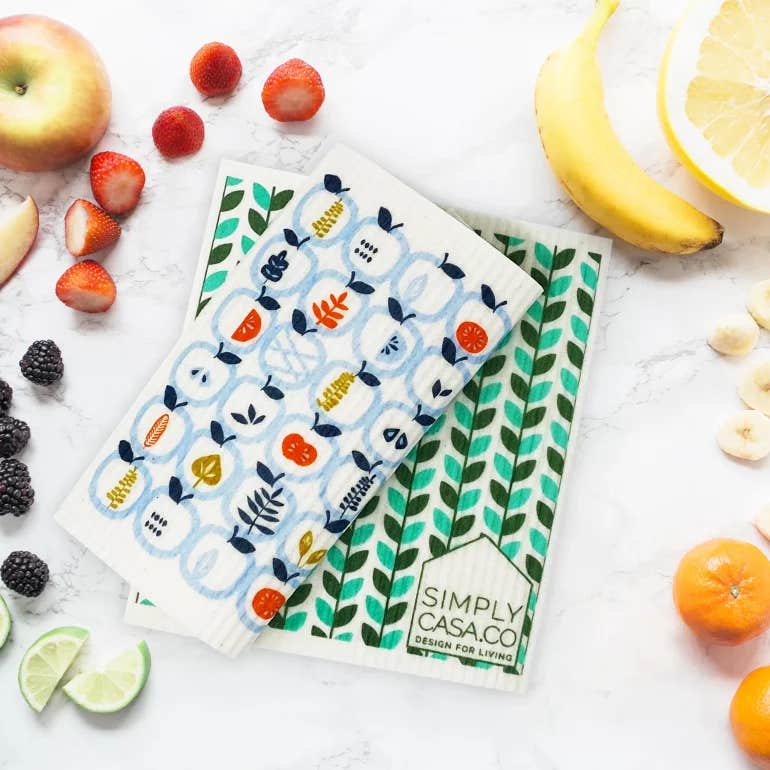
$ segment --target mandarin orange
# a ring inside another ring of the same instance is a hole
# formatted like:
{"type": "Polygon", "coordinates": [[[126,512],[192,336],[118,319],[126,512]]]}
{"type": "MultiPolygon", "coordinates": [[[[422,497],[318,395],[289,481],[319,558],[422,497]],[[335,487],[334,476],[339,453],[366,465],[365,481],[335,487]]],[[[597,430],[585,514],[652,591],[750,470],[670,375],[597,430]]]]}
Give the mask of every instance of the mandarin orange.
{"type": "Polygon", "coordinates": [[[673,588],[674,602],[683,620],[698,637],[712,643],[730,646],[740,644],[761,634],[770,627],[770,560],[755,546],[749,543],[728,539],[713,539],[695,547],[683,557],[674,577],[673,588]]]}

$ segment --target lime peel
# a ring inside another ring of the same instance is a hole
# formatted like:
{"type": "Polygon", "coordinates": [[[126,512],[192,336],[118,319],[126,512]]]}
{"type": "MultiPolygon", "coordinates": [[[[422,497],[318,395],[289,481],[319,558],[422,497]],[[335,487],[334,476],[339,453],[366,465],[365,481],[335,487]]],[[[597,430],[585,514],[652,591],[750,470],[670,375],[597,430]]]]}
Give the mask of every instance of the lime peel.
{"type": "Polygon", "coordinates": [[[10,632],[12,621],[10,611],[1,594],[0,596],[0,649],[3,647],[8,638],[10,632]]]}
{"type": "Polygon", "coordinates": [[[69,626],[56,628],[42,635],[26,650],[19,667],[18,678],[20,690],[28,705],[36,712],[42,711],[67,670],[79,653],[90,633],[82,627],[69,626]]]}
{"type": "Polygon", "coordinates": [[[151,659],[149,649],[145,641],[140,641],[136,646],[122,652],[101,668],[83,672],[77,675],[64,686],[64,691],[70,699],[85,710],[96,713],[113,713],[124,708],[134,700],[142,690],[148,678],[151,666],[151,659]]]}

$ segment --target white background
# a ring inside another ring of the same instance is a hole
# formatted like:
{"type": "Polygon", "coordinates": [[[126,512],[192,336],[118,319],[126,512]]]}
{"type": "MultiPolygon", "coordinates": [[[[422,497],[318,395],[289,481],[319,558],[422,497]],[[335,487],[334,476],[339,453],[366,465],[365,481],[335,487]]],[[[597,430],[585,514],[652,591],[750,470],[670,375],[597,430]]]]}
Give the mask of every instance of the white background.
{"type": "Polygon", "coordinates": [[[103,259],[118,283],[118,302],[108,315],[92,318],[69,311],[52,295],[56,278],[72,262],[63,244],[63,215],[74,197],[90,195],[85,161],[58,173],[26,175],[0,171],[0,203],[31,193],[42,210],[40,242],[23,270],[0,294],[0,375],[16,387],[14,415],[29,420],[34,438],[23,457],[33,473],[38,501],[26,518],[0,520],[0,550],[31,549],[50,563],[53,580],[39,600],[13,600],[14,637],[0,654],[0,768],[198,768],[243,765],[270,770],[374,770],[440,767],[485,770],[684,770],[744,770],[727,725],[728,703],[741,677],[770,658],[767,638],[732,651],[704,647],[690,637],[671,608],[671,576],[682,552],[715,534],[757,540],[748,521],[767,498],[767,463],[748,467],[722,457],[713,440],[718,419],[740,406],[734,389],[741,364],[719,359],[703,342],[710,323],[722,313],[741,308],[750,283],[770,276],[770,222],[717,200],[687,177],[665,145],[655,114],[655,78],[667,35],[686,1],[626,0],[605,32],[600,54],[611,119],[637,160],[655,176],[721,220],[728,230],[722,248],[697,257],[655,257],[616,243],[570,492],[562,502],[559,539],[549,558],[550,587],[541,611],[529,695],[520,697],[267,652],[252,652],[233,663],[192,640],[147,631],[155,665],[147,689],[135,706],[115,717],[88,716],[58,694],[40,717],[28,710],[16,688],[16,667],[26,645],[49,627],[75,622],[92,629],[91,655],[98,658],[141,637],[139,630],[122,625],[121,581],[52,523],[54,509],[179,332],[217,162],[223,156],[276,164],[276,127],[263,112],[258,94],[268,72],[287,57],[302,56],[321,70],[328,98],[317,120],[294,131],[344,140],[439,202],[594,232],[557,185],[540,149],[533,113],[533,88],[538,67],[549,52],[576,32],[592,0],[486,0],[482,2],[325,0],[257,1],[97,3],[47,0],[3,5],[3,12],[45,12],[75,26],[95,44],[105,60],[115,92],[112,125],[100,148],[126,152],[142,162],[149,180],[139,208],[126,222],[121,240],[103,259]],[[202,101],[187,78],[188,62],[198,46],[215,38],[233,45],[243,58],[244,75],[234,99],[202,101]],[[168,164],[154,150],[149,129],[158,111],[178,102],[197,108],[206,122],[207,140],[198,156],[168,164]],[[66,356],[65,382],[42,396],[20,378],[16,363],[30,341],[54,337],[66,356]]]}

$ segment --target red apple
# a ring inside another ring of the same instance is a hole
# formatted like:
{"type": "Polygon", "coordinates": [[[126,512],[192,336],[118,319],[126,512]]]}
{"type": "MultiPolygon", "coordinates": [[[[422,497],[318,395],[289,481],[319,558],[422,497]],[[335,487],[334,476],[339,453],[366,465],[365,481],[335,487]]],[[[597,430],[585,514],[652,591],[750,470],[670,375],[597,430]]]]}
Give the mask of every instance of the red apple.
{"type": "Polygon", "coordinates": [[[110,85],[104,66],[92,46],[75,30],[56,20],[36,15],[18,15],[0,19],[0,165],[21,171],[40,171],[61,167],[88,153],[104,134],[109,120],[111,105],[110,85]]]}
{"type": "Polygon", "coordinates": [[[0,213],[0,287],[8,280],[30,250],[37,236],[39,220],[37,207],[32,197],[27,197],[23,202],[0,213]]]}

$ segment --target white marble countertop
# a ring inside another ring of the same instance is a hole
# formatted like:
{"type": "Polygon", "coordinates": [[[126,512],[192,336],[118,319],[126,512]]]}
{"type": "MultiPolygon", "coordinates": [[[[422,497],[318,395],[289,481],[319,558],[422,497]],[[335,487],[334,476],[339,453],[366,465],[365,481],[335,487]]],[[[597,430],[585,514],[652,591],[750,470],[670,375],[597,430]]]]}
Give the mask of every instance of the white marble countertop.
{"type": "MultiPolygon", "coordinates": [[[[124,626],[121,581],[52,522],[54,509],[180,329],[216,165],[223,156],[277,165],[298,160],[260,106],[260,85],[273,66],[297,54],[322,72],[328,97],[318,118],[299,132],[344,140],[439,202],[594,232],[556,184],[540,148],[533,113],[534,76],[547,53],[574,33],[590,8],[591,0],[368,1],[359,0],[221,1],[207,5],[171,0],[96,5],[85,0],[38,0],[33,9],[59,18],[85,33],[103,55],[115,89],[112,124],[99,148],[128,152],[142,163],[149,179],[143,198],[106,261],[119,286],[119,299],[109,315],[89,317],[69,311],[52,294],[56,278],[72,261],[63,244],[63,216],[73,197],[90,195],[86,161],[59,173],[26,175],[0,170],[0,204],[30,192],[42,209],[40,243],[20,274],[0,294],[0,375],[16,387],[15,414],[29,420],[34,438],[23,458],[31,467],[37,492],[35,507],[24,519],[0,519],[0,550],[31,549],[47,558],[53,580],[39,600],[12,602],[16,621],[12,643],[0,653],[0,769],[230,767],[236,763],[273,770],[374,770],[440,767],[485,770],[645,770],[745,768],[726,725],[729,700],[742,675],[770,659],[770,636],[733,651],[704,647],[693,640],[675,615],[670,597],[671,576],[681,553],[708,536],[727,535],[757,541],[749,520],[767,497],[767,462],[748,467],[722,457],[713,438],[720,416],[740,406],[735,389],[738,364],[718,358],[704,343],[706,329],[718,314],[740,308],[750,283],[770,276],[770,219],[733,208],[700,188],[675,162],[658,127],[655,109],[655,79],[667,34],[686,1],[625,0],[602,40],[601,57],[611,118],[635,157],[658,178],[722,221],[728,231],[722,248],[696,257],[658,258],[616,243],[573,475],[549,569],[552,574],[527,696],[520,697],[264,651],[247,653],[236,665],[195,641],[124,626]],[[153,675],[136,706],[112,718],[90,717],[58,696],[40,717],[25,707],[15,683],[19,655],[40,632],[67,622],[88,626],[101,649],[145,636],[153,649],[153,675]],[[231,43],[242,56],[245,75],[234,99],[201,101],[186,75],[190,56],[212,38],[231,43]],[[190,159],[168,163],[155,152],[149,130],[158,111],[180,102],[200,111],[208,131],[202,152],[190,159]],[[54,337],[64,352],[67,376],[61,388],[41,397],[19,376],[16,363],[31,340],[54,337]]],[[[31,10],[14,1],[4,12],[31,10]]]]}

